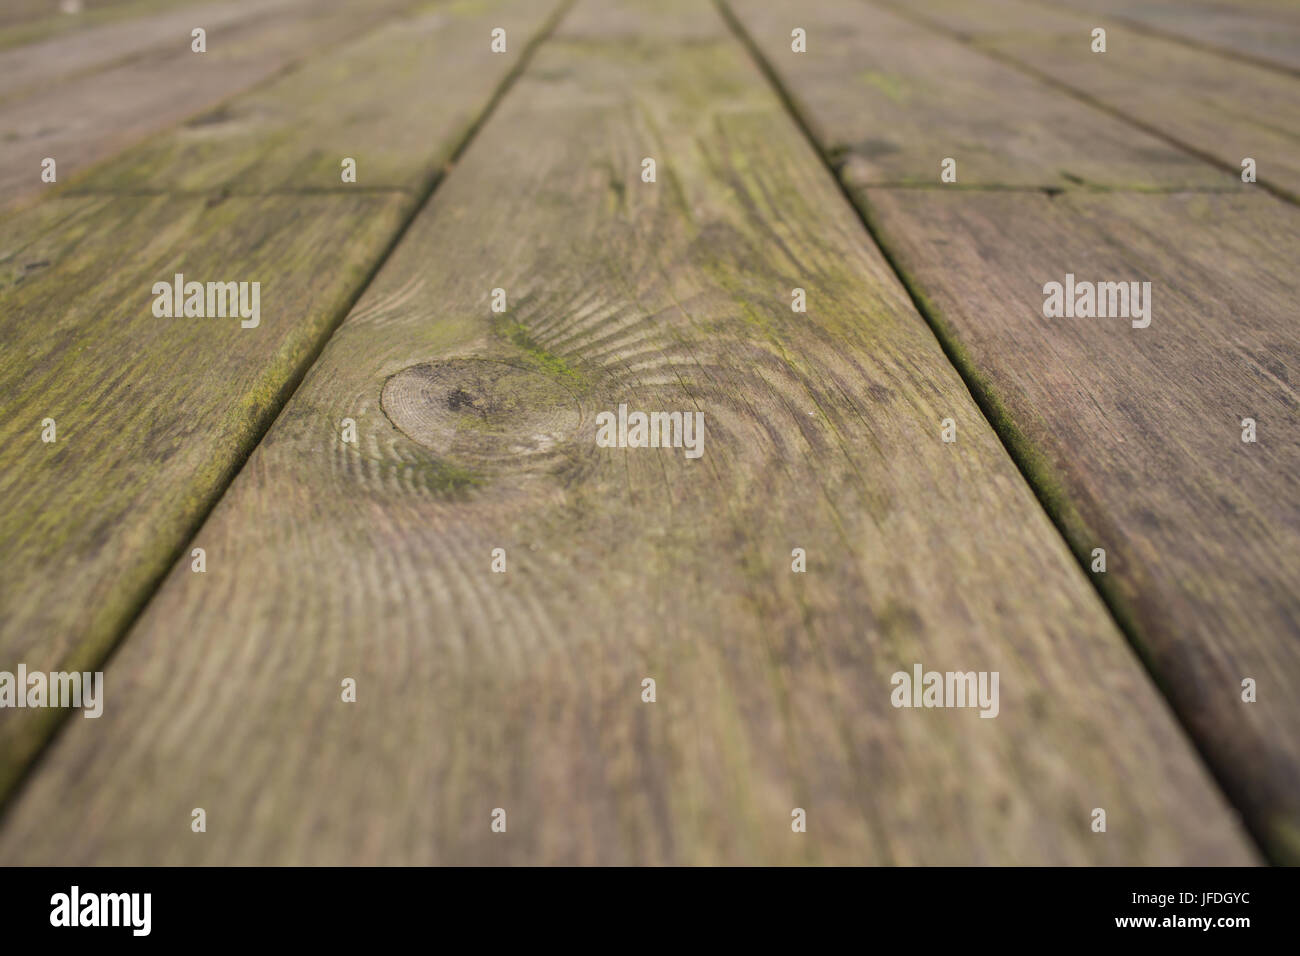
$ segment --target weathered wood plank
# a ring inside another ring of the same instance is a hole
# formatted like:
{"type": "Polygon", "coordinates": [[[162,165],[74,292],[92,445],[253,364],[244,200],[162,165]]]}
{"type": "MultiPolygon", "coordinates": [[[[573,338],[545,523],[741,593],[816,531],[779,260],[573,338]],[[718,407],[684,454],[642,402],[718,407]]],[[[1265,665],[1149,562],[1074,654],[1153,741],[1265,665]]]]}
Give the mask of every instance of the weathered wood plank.
{"type": "MultiPolygon", "coordinates": [[[[1300,861],[1300,700],[1288,689],[1300,685],[1300,449],[1296,395],[1289,371],[1298,358],[1293,291],[1300,237],[1300,217],[1290,205],[1242,185],[1235,194],[1109,195],[1077,190],[1052,198],[1031,193],[865,188],[850,181],[856,201],[932,316],[1081,557],[1090,567],[1093,547],[1107,550],[1107,572],[1095,577],[1130,630],[1174,705],[1254,830],[1278,859],[1300,861]],[[1045,319],[1043,285],[1071,273],[1089,281],[1150,280],[1154,304],[1150,327],[1136,330],[1126,319],[1045,319]],[[1248,676],[1273,689],[1254,704],[1243,703],[1241,681],[1248,676]],[[1260,422],[1260,442],[1243,445],[1241,419],[1260,422]]],[[[831,70],[808,73],[769,41],[761,50],[827,149],[857,134],[864,119],[851,113],[831,70]]],[[[799,5],[811,37],[847,31],[831,4],[799,5]]],[[[728,0],[757,38],[772,18],[769,7],[728,0]]],[[[944,125],[950,104],[917,99],[918,124],[944,125]]],[[[863,60],[875,55],[869,28],[861,32],[863,60]]],[[[843,50],[835,57],[847,76],[853,55],[843,50]]]]}
{"type": "Polygon", "coordinates": [[[257,22],[287,10],[294,10],[299,16],[312,5],[313,0],[225,0],[221,3],[186,6],[139,19],[120,21],[0,52],[0,100],[8,99],[25,91],[49,86],[53,82],[68,75],[89,73],[132,57],[159,51],[165,54],[178,49],[188,49],[192,28],[201,26],[211,33],[229,28],[241,22],[257,22]]]}
{"type": "Polygon", "coordinates": [[[1215,50],[1224,51],[1281,69],[1300,73],[1300,5],[1292,0],[1145,0],[1141,4],[1128,0],[1054,0],[1069,7],[1144,27],[1215,50]]]}
{"type": "MultiPolygon", "coordinates": [[[[203,200],[150,197],[54,199],[9,223],[0,304],[5,346],[0,355],[0,392],[6,396],[0,435],[0,495],[6,503],[0,533],[0,670],[94,669],[273,416],[279,403],[398,228],[410,200],[400,193],[356,196],[232,198],[213,207],[203,200]],[[151,314],[151,286],[180,272],[197,281],[261,281],[261,326],[242,330],[239,319],[157,319],[151,314]],[[41,424],[47,417],[55,420],[57,443],[41,443],[41,424]]],[[[58,711],[6,711],[0,726],[0,790],[13,783],[58,716],[58,711]]]]}
{"type": "MultiPolygon", "coordinates": [[[[239,465],[424,194],[416,190],[359,190],[350,194],[95,196],[50,198],[6,222],[0,261],[0,388],[4,403],[0,433],[0,568],[0,668],[12,672],[19,661],[34,669],[92,668],[104,657],[239,465]],[[261,325],[245,330],[237,319],[156,318],[151,287],[179,272],[196,281],[261,282],[261,325]],[[41,443],[41,421],[55,419],[58,442],[41,443]]],[[[367,77],[374,113],[356,155],[377,149],[406,182],[428,184],[464,130],[465,111],[484,108],[554,7],[504,0],[447,19],[477,23],[473,79],[461,75],[466,61],[452,58],[426,79],[451,92],[433,99],[390,99],[382,73],[367,77]],[[515,46],[504,56],[488,51],[489,30],[509,27],[515,46]],[[410,125],[425,133],[424,145],[407,153],[402,171],[392,144],[409,143],[410,125]]],[[[292,81],[283,90],[285,126],[263,130],[287,152],[317,134],[330,143],[347,120],[316,109],[314,101],[352,102],[349,47],[318,72],[309,93],[292,81]]],[[[58,715],[53,711],[6,711],[0,723],[0,794],[14,782],[58,715]]],[[[393,44],[425,50],[429,34],[421,27],[393,44]]],[[[365,39],[358,43],[359,67],[371,64],[365,39]]]]}
{"type": "Polygon", "coordinates": [[[117,65],[42,87],[0,104],[0,209],[51,188],[40,179],[42,159],[49,156],[57,161],[60,181],[123,148],[261,82],[301,59],[321,55],[322,49],[376,23],[411,1],[403,0],[370,3],[360,10],[347,0],[320,0],[311,4],[290,3],[208,32],[206,54],[192,53],[188,30],[177,34],[171,50],[133,57],[117,65]]]}
{"type": "Polygon", "coordinates": [[[942,160],[955,158],[957,182],[944,188],[1003,186],[1050,188],[1234,188],[1234,178],[1161,139],[1066,96],[1050,86],[928,27],[858,0],[825,0],[780,4],[764,0],[736,0],[728,5],[744,21],[745,33],[786,79],[793,105],[846,181],[862,185],[939,185],[942,160]],[[806,30],[807,53],[793,51],[791,33],[797,27],[806,30]]]}
{"type": "Polygon", "coordinates": [[[710,6],[662,3],[579,5],[505,98],[329,345],[196,538],[209,557],[204,575],[178,564],[112,661],[102,719],[70,721],[6,816],[0,860],[80,862],[1241,862],[1253,859],[1237,825],[1083,574],[809,144],[710,6]],[[891,673],[924,667],[1000,672],[1000,715],[891,707],[891,673]],[[704,413],[704,452],[596,447],[595,415],[623,401],[638,409],[704,413]],[[1090,832],[1093,807],[1109,810],[1108,833],[1090,832]],[[493,287],[507,290],[508,312],[488,311],[493,287]],[[808,313],[791,311],[791,288],[808,290],[808,313]],[[207,810],[207,833],[189,832],[193,807],[207,810]],[[793,807],[808,811],[808,833],[791,832],[793,807]],[[959,423],[955,445],[939,440],[944,417],[959,423]],[[808,572],[791,573],[794,547],[807,549],[808,572]],[[357,703],[340,701],[343,678],[357,679],[357,703]],[[657,158],[657,183],[639,178],[645,156],[657,158]],[[644,677],[657,679],[657,703],[641,702],[644,677]],[[508,832],[489,831],[496,807],[508,811],[508,832]],[[358,444],[341,441],[343,418],[356,420],[358,444]],[[507,572],[490,571],[496,547],[505,549],[507,572]]]}
{"type": "Polygon", "coordinates": [[[1090,44],[1096,17],[1019,0],[914,0],[905,4],[890,0],[871,0],[953,33],[1142,126],[1239,173],[1244,157],[1256,159],[1259,183],[1300,203],[1300,78],[1222,56],[1118,24],[1108,27],[1106,53],[1092,53],[1090,44]]]}
{"type": "Polygon", "coordinates": [[[177,7],[196,6],[202,0],[80,0],[79,7],[73,6],[78,0],[7,0],[0,12],[0,50],[70,34],[131,18],[141,18],[177,7]]]}
{"type": "Polygon", "coordinates": [[[267,87],[252,91],[115,157],[112,163],[93,169],[69,185],[76,192],[221,191],[230,195],[275,190],[349,190],[357,187],[341,182],[340,161],[346,156],[357,160],[357,186],[420,190],[432,170],[441,169],[500,84],[500,71],[483,69],[491,25],[507,28],[507,45],[526,43],[532,22],[518,13],[526,0],[513,0],[490,8],[510,17],[485,27],[483,5],[473,2],[427,4],[409,15],[390,20],[348,47],[346,57],[318,58],[267,87]],[[426,108],[414,108],[454,81],[455,93],[426,108]],[[331,89],[329,98],[318,94],[322,85],[331,89]]]}
{"type": "Polygon", "coordinates": [[[1105,547],[1109,564],[1101,585],[1130,628],[1171,700],[1253,829],[1278,861],[1300,863],[1300,698],[1291,690],[1300,684],[1300,418],[1291,374],[1299,361],[1294,293],[1300,218],[1288,205],[1265,195],[1087,196],[942,195],[868,190],[863,198],[888,248],[932,307],[1017,442],[1081,558],[1105,547]],[[1150,328],[1134,330],[1126,320],[1044,320],[1042,286],[1071,272],[1092,280],[1150,280],[1154,306],[1150,328]],[[1259,682],[1259,701],[1246,704],[1241,697],[1246,677],[1259,682]],[[1258,444],[1242,443],[1245,418],[1258,422],[1258,444]]]}

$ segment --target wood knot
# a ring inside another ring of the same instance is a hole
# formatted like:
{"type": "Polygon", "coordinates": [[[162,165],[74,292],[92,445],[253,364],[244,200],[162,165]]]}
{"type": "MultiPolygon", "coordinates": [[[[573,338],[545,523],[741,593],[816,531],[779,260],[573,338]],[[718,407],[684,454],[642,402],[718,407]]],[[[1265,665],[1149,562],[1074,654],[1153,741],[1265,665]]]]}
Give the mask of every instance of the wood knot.
{"type": "Polygon", "coordinates": [[[464,408],[469,408],[477,410],[473,396],[466,392],[461,387],[454,387],[447,397],[448,408],[454,411],[458,411],[464,408]]]}
{"type": "Polygon", "coordinates": [[[381,391],[381,407],[388,420],[407,437],[439,457],[478,471],[539,470],[578,432],[584,418],[578,399],[565,385],[539,371],[501,361],[480,359],[460,359],[411,365],[388,378],[381,391]]]}

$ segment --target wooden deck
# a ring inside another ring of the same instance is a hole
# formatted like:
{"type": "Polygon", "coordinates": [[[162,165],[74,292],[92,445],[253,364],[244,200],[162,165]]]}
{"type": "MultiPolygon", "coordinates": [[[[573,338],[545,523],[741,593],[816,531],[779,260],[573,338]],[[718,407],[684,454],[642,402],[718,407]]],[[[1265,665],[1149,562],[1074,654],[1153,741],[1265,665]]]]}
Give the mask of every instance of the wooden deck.
{"type": "Polygon", "coordinates": [[[45,0],[13,0],[0,25],[0,672],[104,671],[102,717],[54,707],[0,708],[0,863],[73,864],[785,864],[1300,864],[1300,342],[1300,7],[1282,0],[717,0],[86,0],[74,15],[45,0]],[[704,415],[702,451],[600,446],[597,417],[620,408],[704,415]],[[185,280],[260,283],[260,320],[156,315],[153,286],[185,280]],[[1044,316],[1044,284],[1149,281],[1150,320],[1044,316]],[[925,671],[997,674],[996,717],[972,707],[898,707],[893,675],[925,671]]]}

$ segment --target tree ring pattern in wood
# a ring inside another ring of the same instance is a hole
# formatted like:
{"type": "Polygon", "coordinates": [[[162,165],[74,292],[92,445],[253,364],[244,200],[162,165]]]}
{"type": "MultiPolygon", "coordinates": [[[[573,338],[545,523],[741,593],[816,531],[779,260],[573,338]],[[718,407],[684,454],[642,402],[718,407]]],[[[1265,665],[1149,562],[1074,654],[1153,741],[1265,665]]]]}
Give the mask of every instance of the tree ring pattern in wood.
{"type": "Polygon", "coordinates": [[[585,417],[574,393],[554,378],[525,366],[487,359],[460,359],[415,364],[387,378],[381,393],[381,406],[389,421],[408,438],[440,457],[481,472],[496,473],[511,470],[545,470],[562,446],[575,438],[585,417]]]}

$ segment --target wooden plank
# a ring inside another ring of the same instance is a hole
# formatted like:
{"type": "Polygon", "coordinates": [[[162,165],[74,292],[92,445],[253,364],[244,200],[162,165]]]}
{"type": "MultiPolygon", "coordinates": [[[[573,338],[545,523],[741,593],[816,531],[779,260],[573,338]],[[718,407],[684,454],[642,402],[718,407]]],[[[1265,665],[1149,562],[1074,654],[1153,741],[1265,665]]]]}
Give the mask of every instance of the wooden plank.
{"type": "MultiPolygon", "coordinates": [[[[1300,479],[1299,413],[1287,369],[1298,358],[1292,290],[1300,239],[1300,219],[1288,204],[1243,187],[1234,194],[1188,192],[1168,195],[1068,190],[1054,197],[1026,192],[864,188],[850,182],[856,202],[932,317],[1086,566],[1098,546],[1107,552],[1107,572],[1096,578],[1231,796],[1272,856],[1292,863],[1300,859],[1300,700],[1287,689],[1300,684],[1300,479]],[[1153,282],[1153,318],[1144,330],[1123,319],[1044,319],[1043,285],[1071,273],[1090,281],[1145,279],[1153,282]],[[1243,703],[1241,681],[1248,676],[1274,689],[1254,703],[1243,703]],[[1264,423],[1258,444],[1243,444],[1241,419],[1264,423]]],[[[831,71],[804,72],[769,41],[762,51],[827,148],[856,134],[862,119],[850,116],[831,71]]],[[[798,7],[811,37],[847,29],[838,18],[817,19],[821,4],[798,7]]],[[[756,38],[765,34],[769,8],[727,0],[756,38]]],[[[942,128],[950,106],[934,99],[915,102],[919,123],[942,128]]],[[[847,76],[853,57],[842,50],[837,59],[847,76]]],[[[865,30],[861,58],[875,55],[865,30]]]]}
{"type": "Polygon", "coordinates": [[[376,23],[410,1],[404,0],[367,4],[363,12],[347,0],[325,0],[308,4],[292,4],[209,31],[207,54],[192,53],[188,31],[178,34],[171,50],[132,58],[115,66],[53,84],[0,104],[0,210],[51,188],[40,179],[42,160],[49,156],[57,161],[60,181],[125,147],[263,81],[305,57],[320,56],[322,49],[376,23]]]}
{"type": "Polygon", "coordinates": [[[7,0],[0,12],[0,50],[70,34],[126,19],[140,18],[178,7],[195,5],[201,0],[80,0],[79,9],[74,5],[78,0],[7,0]]]}
{"type": "Polygon", "coordinates": [[[892,254],[930,304],[1017,442],[1081,557],[1105,547],[1109,564],[1101,585],[1135,636],[1166,692],[1252,828],[1277,861],[1300,863],[1300,700],[1290,689],[1300,684],[1300,415],[1288,371],[1299,359],[1292,292],[1300,230],[1294,210],[1266,195],[1099,196],[1074,193],[1056,198],[971,193],[961,197],[868,190],[863,199],[892,254]],[[1125,320],[1044,320],[1042,283],[1063,280],[1067,271],[1098,278],[1140,278],[1154,283],[1151,327],[1133,330],[1125,320]],[[1241,699],[1246,677],[1265,689],[1254,704],[1241,699]],[[1259,443],[1242,443],[1244,418],[1258,422],[1259,443]]]}
{"type": "Polygon", "coordinates": [[[299,16],[310,7],[312,0],[269,0],[262,2],[247,0],[227,0],[223,2],[181,8],[141,19],[120,21],[0,52],[0,100],[9,99],[26,91],[49,87],[53,82],[72,74],[86,74],[128,59],[157,51],[164,54],[189,47],[191,29],[202,26],[211,34],[243,23],[256,23],[291,9],[299,16]]]}
{"type": "Polygon", "coordinates": [[[925,26],[857,0],[819,0],[783,5],[764,0],[738,0],[729,4],[760,51],[785,76],[796,109],[846,181],[861,185],[940,185],[941,162],[948,156],[956,160],[957,182],[948,188],[1003,186],[1054,189],[1086,187],[1155,189],[1234,188],[1234,178],[1152,135],[1068,97],[1045,84],[925,26]],[[797,26],[807,31],[807,53],[792,51],[791,31],[797,26]]]}
{"type": "MultiPolygon", "coordinates": [[[[0,497],[6,502],[0,533],[0,670],[89,668],[103,659],[245,456],[424,194],[418,191],[362,189],[338,194],[97,196],[51,198],[6,222],[0,262],[0,393],[10,397],[0,429],[0,497]],[[181,272],[192,280],[261,282],[261,325],[248,330],[232,319],[161,319],[152,314],[152,286],[181,272]],[[42,444],[39,423],[54,418],[58,442],[42,444]]],[[[382,72],[367,77],[375,115],[356,154],[373,149],[397,162],[385,144],[408,142],[408,125],[426,133],[425,147],[406,154],[405,180],[429,184],[463,130],[465,109],[484,110],[549,11],[525,0],[504,0],[462,9],[445,22],[476,24],[472,77],[459,74],[467,63],[449,59],[429,80],[457,91],[434,99],[392,99],[382,72]],[[515,45],[505,56],[489,52],[488,33],[496,25],[510,29],[515,45]]],[[[334,141],[347,116],[323,114],[312,102],[353,100],[332,77],[353,61],[346,47],[319,73],[306,101],[298,84],[285,87],[286,128],[265,131],[286,150],[319,132],[322,143],[334,141]]],[[[8,712],[0,726],[0,793],[13,784],[59,714],[48,710],[8,712]]],[[[397,44],[425,50],[428,34],[417,29],[397,44]]],[[[361,40],[357,65],[370,66],[369,47],[361,40]]]]}
{"type": "MultiPolygon", "coordinates": [[[[393,19],[348,46],[346,57],[319,58],[262,89],[255,90],[130,149],[70,184],[74,192],[219,191],[225,194],[259,193],[272,190],[349,190],[357,187],[340,181],[341,156],[357,159],[358,185],[368,188],[422,189],[432,170],[440,170],[450,158],[452,149],[479,116],[499,83],[500,71],[482,69],[486,44],[481,3],[427,4],[410,15],[393,19]],[[442,98],[433,108],[411,108],[454,78],[458,95],[442,98]],[[371,77],[382,76],[384,94],[378,97],[371,77]],[[328,99],[316,92],[325,84],[332,92],[328,99]]],[[[493,7],[515,18],[499,24],[505,28],[531,28],[532,21],[518,20],[519,0],[493,7]]],[[[524,43],[529,33],[521,33],[514,42],[524,43]]]]}
{"type": "Polygon", "coordinates": [[[1300,71],[1300,6],[1292,0],[1144,0],[1140,4],[1128,0],[1054,0],[1066,6],[1144,28],[1210,49],[1235,55],[1266,65],[1296,73],[1300,71]]]}
{"type": "Polygon", "coordinates": [[[199,863],[1250,862],[1253,852],[1095,593],[813,150],[711,7],[663,2],[578,5],[499,106],[331,342],[194,541],[209,555],[205,574],[178,563],[111,663],[102,718],[70,721],[5,817],[0,861],[199,863]],[[1000,673],[1000,715],[891,707],[891,674],[917,664],[1000,673]],[[595,415],[624,402],[637,409],[704,413],[704,452],[596,447],[595,415]],[[488,310],[493,287],[507,290],[508,312],[488,310]],[[1107,834],[1090,832],[1091,812],[1109,810],[1107,834]],[[794,286],[810,294],[807,314],[790,310],[794,286]],[[207,833],[190,832],[192,808],[207,810],[207,833]],[[939,440],[944,417],[959,423],[955,445],[939,440]],[[807,549],[807,573],[792,573],[792,548],[807,549]],[[357,679],[357,703],[339,699],[344,677],[357,679]],[[657,183],[639,178],[645,156],[657,158],[657,183]],[[341,441],[342,419],[356,420],[358,444],[341,441]],[[807,833],[791,832],[794,807],[807,810],[807,833]],[[496,807],[507,810],[507,833],[489,830],[496,807]],[[641,702],[644,677],[657,680],[657,702],[641,702]],[[489,570],[496,547],[505,549],[506,573],[489,570]]]}
{"type": "Polygon", "coordinates": [[[1109,26],[1107,53],[1091,53],[1091,30],[1099,25],[1094,16],[1017,0],[916,0],[903,4],[888,0],[889,7],[956,35],[1141,126],[1239,174],[1244,157],[1256,159],[1259,184],[1300,203],[1300,79],[1115,24],[1109,26]]]}

